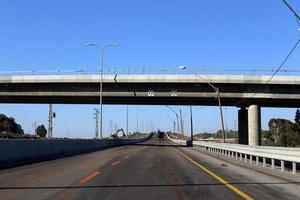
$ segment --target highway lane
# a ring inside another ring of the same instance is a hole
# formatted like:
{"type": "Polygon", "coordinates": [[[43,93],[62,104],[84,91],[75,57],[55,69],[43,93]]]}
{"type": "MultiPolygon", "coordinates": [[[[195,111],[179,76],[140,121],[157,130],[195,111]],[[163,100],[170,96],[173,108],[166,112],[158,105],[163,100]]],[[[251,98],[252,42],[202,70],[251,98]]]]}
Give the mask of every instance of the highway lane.
{"type": "Polygon", "coordinates": [[[141,144],[117,147],[87,154],[27,165],[0,171],[0,199],[10,200],[21,199],[55,199],[153,199],[300,199],[300,186],[281,180],[229,163],[225,162],[186,147],[174,147],[167,141],[161,141],[155,136],[150,140],[141,144]]]}

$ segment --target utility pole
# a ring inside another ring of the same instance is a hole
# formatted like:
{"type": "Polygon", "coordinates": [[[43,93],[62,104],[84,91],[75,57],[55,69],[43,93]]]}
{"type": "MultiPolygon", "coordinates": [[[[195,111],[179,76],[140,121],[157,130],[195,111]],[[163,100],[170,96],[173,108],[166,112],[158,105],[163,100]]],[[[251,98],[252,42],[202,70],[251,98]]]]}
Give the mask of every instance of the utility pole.
{"type": "Polygon", "coordinates": [[[137,110],[136,124],[136,132],[140,131],[138,130],[139,128],[139,115],[137,110]]]}
{"type": "Polygon", "coordinates": [[[174,125],[173,132],[176,133],[176,128],[175,130],[176,124],[177,123],[173,122],[173,127],[174,125]]]}
{"type": "Polygon", "coordinates": [[[111,121],[113,120],[109,121],[109,132],[111,136],[113,133],[112,131],[113,127],[113,121],[111,121]]]}
{"type": "Polygon", "coordinates": [[[173,133],[175,133],[176,129],[176,124],[175,120],[173,120],[169,115],[165,115],[173,122],[173,133]]]}
{"type": "Polygon", "coordinates": [[[49,108],[48,123],[48,138],[52,138],[53,134],[52,136],[53,130],[53,118],[57,117],[56,116],[56,114],[57,113],[53,112],[52,104],[49,104],[49,108]]]}
{"type": "Polygon", "coordinates": [[[99,139],[99,109],[95,108],[94,111],[95,109],[95,114],[94,112],[95,117],[94,118],[96,123],[95,132],[95,138],[98,139],[99,139]]]}
{"type": "MultiPolygon", "coordinates": [[[[179,135],[181,131],[180,132],[180,127],[179,118],[178,114],[175,110],[168,106],[165,106],[169,109],[175,114],[177,122],[177,129],[179,135]]],[[[175,134],[175,131],[174,132],[175,134]]]]}
{"type": "Polygon", "coordinates": [[[144,119],[142,117],[141,122],[141,132],[144,132],[144,119]]]}
{"type": "Polygon", "coordinates": [[[193,120],[192,111],[192,107],[190,104],[190,127],[191,131],[190,134],[191,132],[190,141],[187,141],[187,146],[191,146],[192,148],[193,144],[193,120]]]}
{"type": "Polygon", "coordinates": [[[184,137],[184,129],[183,125],[182,112],[181,107],[180,110],[180,119],[181,133],[182,137],[184,137]]]}
{"type": "Polygon", "coordinates": [[[114,132],[116,133],[118,129],[117,123],[115,121],[114,127],[115,125],[114,130],[115,128],[114,132]]]}
{"type": "Polygon", "coordinates": [[[237,131],[237,120],[234,120],[234,131],[237,131]]]}
{"type": "Polygon", "coordinates": [[[219,107],[220,113],[221,122],[222,138],[222,142],[225,143],[225,136],[226,138],[225,133],[224,123],[223,114],[221,100],[219,89],[217,86],[216,90],[219,107]]]}
{"type": "Polygon", "coordinates": [[[225,112],[224,115],[225,115],[224,120],[224,124],[225,130],[224,128],[225,134],[225,138],[227,136],[228,139],[227,132],[228,134],[228,126],[227,111],[227,107],[224,107],[225,112]]]}
{"type": "Polygon", "coordinates": [[[154,125],[151,121],[151,132],[155,131],[154,130],[154,125]]]}
{"type": "MultiPolygon", "coordinates": [[[[207,81],[200,76],[196,74],[195,74],[198,78],[203,80],[206,81],[206,82],[209,86],[213,88],[213,89],[216,93],[218,101],[219,108],[220,112],[221,124],[222,138],[222,142],[225,143],[225,134],[224,125],[223,114],[221,101],[221,97],[219,89],[220,88],[213,85],[213,84],[207,81]]],[[[193,73],[194,73],[193,70],[190,69],[190,67],[182,66],[177,67],[180,69],[187,69],[193,73]]]]}
{"type": "Polygon", "coordinates": [[[127,104],[126,117],[126,140],[128,137],[128,106],[127,104]]]}
{"type": "Polygon", "coordinates": [[[35,123],[32,123],[32,125],[34,129],[34,134],[36,137],[36,134],[37,122],[33,122],[35,123]]]}

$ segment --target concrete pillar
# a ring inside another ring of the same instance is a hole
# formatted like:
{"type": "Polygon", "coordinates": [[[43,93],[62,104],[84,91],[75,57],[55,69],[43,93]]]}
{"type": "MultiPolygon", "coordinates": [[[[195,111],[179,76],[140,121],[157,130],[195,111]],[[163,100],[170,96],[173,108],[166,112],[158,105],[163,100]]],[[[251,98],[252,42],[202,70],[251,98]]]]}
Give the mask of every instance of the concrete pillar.
{"type": "Polygon", "coordinates": [[[257,105],[250,105],[248,109],[248,144],[251,145],[261,145],[261,116],[260,107],[257,105]]]}
{"type": "Polygon", "coordinates": [[[248,111],[245,107],[241,107],[238,111],[238,144],[243,144],[248,145],[248,111]]]}

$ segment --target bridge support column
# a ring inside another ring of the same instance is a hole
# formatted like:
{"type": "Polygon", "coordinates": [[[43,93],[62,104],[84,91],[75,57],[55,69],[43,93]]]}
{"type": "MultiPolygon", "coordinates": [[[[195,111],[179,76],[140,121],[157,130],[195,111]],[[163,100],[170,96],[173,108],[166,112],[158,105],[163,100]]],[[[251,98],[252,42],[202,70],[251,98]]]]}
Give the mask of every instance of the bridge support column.
{"type": "Polygon", "coordinates": [[[248,134],[249,132],[248,139],[249,145],[253,145],[255,146],[257,145],[261,145],[261,110],[259,106],[257,105],[250,105],[248,109],[248,134]]]}
{"type": "Polygon", "coordinates": [[[238,111],[238,144],[243,144],[248,145],[248,111],[245,107],[241,107],[238,111]]]}

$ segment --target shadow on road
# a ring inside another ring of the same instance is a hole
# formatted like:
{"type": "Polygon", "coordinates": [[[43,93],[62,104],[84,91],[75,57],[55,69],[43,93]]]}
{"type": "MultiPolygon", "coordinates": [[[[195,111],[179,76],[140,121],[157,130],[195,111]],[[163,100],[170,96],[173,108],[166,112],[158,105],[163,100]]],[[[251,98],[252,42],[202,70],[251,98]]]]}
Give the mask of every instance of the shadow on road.
{"type": "Polygon", "coordinates": [[[128,144],[128,146],[153,146],[168,147],[186,147],[186,145],[181,145],[173,144],[175,145],[171,144],[160,144],[146,143],[139,143],[137,144],[128,144]]]}
{"type": "Polygon", "coordinates": [[[133,185],[96,185],[68,186],[52,186],[46,187],[48,186],[34,187],[0,187],[0,191],[3,190],[33,190],[31,189],[37,190],[44,189],[48,190],[55,189],[87,189],[92,188],[90,189],[97,188],[135,188],[156,187],[185,187],[206,186],[222,186],[230,184],[233,185],[279,185],[300,184],[300,182],[244,182],[246,183],[240,182],[231,182],[226,184],[220,183],[202,183],[196,184],[198,183],[177,184],[149,184],[145,185],[141,184],[133,185]]]}

